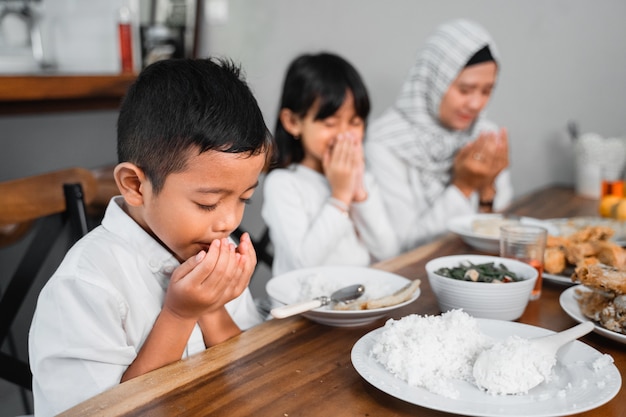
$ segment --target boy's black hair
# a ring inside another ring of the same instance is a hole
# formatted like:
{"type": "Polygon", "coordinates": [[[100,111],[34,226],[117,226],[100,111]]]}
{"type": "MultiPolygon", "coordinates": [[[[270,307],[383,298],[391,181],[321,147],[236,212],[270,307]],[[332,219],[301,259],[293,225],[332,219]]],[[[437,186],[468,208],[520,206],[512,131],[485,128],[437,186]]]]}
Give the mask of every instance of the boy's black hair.
{"type": "Polygon", "coordinates": [[[117,128],[118,139],[117,148],[119,162],[130,162],[142,168],[157,195],[162,188],[168,174],[184,170],[190,152],[200,153],[211,150],[230,153],[244,153],[255,155],[265,152],[269,155],[272,148],[272,137],[266,126],[256,100],[242,77],[240,68],[231,61],[224,59],[170,59],[156,62],[143,70],[128,91],[121,105],[117,128]]]}
{"type": "MultiPolygon", "coordinates": [[[[320,99],[320,107],[313,120],[321,120],[333,115],[344,102],[346,90],[350,90],[354,97],[354,104],[357,115],[366,121],[370,110],[370,103],[367,89],[357,70],[348,62],[340,56],[331,53],[324,52],[317,54],[305,54],[294,59],[288,68],[283,85],[281,100],[279,110],[288,109],[300,117],[304,117],[316,101],[320,99]]],[[[277,147],[274,154],[271,168],[284,168],[291,164],[300,162],[304,156],[304,151],[301,141],[286,131],[281,122],[279,113],[274,135],[277,147]]]]}

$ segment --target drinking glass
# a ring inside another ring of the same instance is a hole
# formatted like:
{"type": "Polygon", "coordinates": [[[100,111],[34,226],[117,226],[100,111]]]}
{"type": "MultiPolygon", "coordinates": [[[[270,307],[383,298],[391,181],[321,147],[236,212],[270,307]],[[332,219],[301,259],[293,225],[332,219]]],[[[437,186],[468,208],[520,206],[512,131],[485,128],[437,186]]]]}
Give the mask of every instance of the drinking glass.
{"type": "Polygon", "coordinates": [[[618,168],[608,167],[603,167],[601,171],[602,176],[601,189],[601,198],[611,195],[611,196],[624,197],[624,179],[622,170],[618,168]]]}
{"type": "Polygon", "coordinates": [[[536,282],[530,296],[530,300],[535,300],[541,297],[542,282],[543,262],[547,236],[547,230],[543,227],[520,224],[503,226],[500,229],[500,256],[503,257],[516,259],[529,264],[537,270],[538,274],[536,282]]]}

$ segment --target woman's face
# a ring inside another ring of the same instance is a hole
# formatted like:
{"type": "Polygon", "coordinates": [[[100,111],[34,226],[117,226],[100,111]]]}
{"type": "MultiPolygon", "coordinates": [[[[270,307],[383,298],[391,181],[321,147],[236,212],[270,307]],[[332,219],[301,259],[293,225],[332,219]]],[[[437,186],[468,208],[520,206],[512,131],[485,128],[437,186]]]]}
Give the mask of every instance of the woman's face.
{"type": "Polygon", "coordinates": [[[464,68],[450,86],[442,99],[439,110],[439,115],[440,123],[447,128],[453,130],[464,130],[468,129],[478,116],[487,103],[491,95],[496,80],[497,72],[497,66],[495,62],[491,61],[473,65],[464,68]]]}

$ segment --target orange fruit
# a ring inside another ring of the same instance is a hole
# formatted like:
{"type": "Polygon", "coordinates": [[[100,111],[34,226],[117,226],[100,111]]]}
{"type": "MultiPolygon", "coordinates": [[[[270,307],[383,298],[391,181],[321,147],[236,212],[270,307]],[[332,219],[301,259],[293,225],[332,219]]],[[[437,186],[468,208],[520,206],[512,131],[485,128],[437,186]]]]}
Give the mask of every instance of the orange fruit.
{"type": "Polygon", "coordinates": [[[616,206],[622,199],[621,197],[614,195],[607,195],[601,199],[599,207],[599,212],[600,216],[605,217],[613,217],[613,211],[617,208],[616,206]]]}
{"type": "Polygon", "coordinates": [[[614,216],[612,216],[618,220],[626,220],[626,199],[622,199],[621,201],[617,203],[617,206],[614,211],[614,216]]]}

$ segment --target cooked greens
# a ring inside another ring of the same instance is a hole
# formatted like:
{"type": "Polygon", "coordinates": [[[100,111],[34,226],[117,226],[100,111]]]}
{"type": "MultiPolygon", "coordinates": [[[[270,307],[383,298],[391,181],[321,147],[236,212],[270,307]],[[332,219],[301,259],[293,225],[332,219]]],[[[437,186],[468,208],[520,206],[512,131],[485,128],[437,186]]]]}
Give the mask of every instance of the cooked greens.
{"type": "Polygon", "coordinates": [[[468,261],[466,264],[461,263],[459,266],[450,268],[444,267],[435,271],[436,274],[455,279],[467,281],[494,283],[503,283],[521,281],[525,279],[517,276],[514,272],[509,270],[504,264],[497,265],[493,262],[478,264],[474,264],[468,261]]]}

